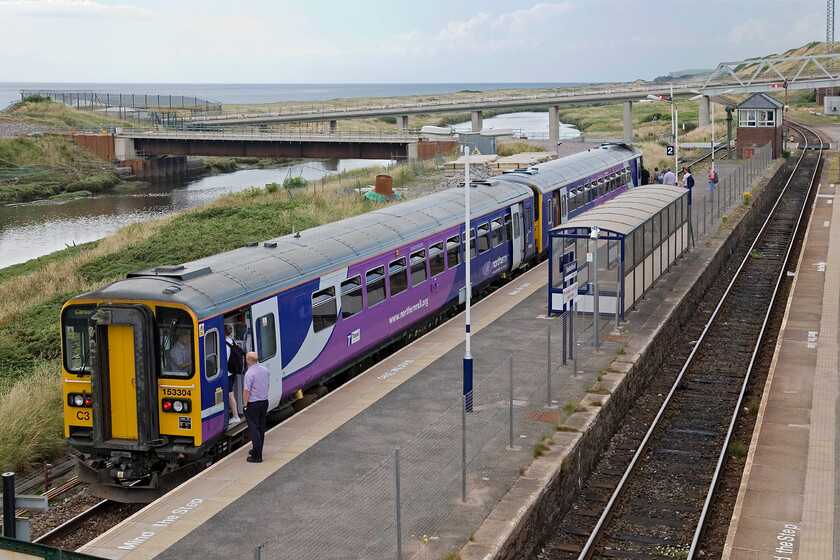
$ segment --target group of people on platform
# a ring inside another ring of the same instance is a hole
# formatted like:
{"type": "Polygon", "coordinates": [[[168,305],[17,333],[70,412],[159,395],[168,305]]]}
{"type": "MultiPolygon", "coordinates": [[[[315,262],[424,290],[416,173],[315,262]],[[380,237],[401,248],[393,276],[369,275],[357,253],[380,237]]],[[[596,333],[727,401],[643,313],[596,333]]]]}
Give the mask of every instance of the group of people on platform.
{"type": "MultiPolygon", "coordinates": [[[[649,184],[661,184],[677,186],[678,182],[677,174],[670,167],[666,167],[661,170],[655,166],[653,176],[646,168],[642,167],[640,184],[644,185],[649,184]]],[[[691,204],[691,191],[694,185],[695,181],[689,166],[683,165],[682,170],[683,177],[680,185],[689,190],[689,204],[691,204]]],[[[707,174],[709,189],[709,201],[713,201],[714,197],[714,189],[719,180],[717,173],[712,167],[707,167],[707,174]]]]}

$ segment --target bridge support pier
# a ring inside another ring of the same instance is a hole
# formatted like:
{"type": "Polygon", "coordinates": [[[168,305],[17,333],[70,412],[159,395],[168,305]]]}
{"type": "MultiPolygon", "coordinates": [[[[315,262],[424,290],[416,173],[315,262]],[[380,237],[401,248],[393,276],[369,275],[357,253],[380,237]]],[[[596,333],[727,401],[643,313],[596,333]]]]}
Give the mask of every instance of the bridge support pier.
{"type": "Polygon", "coordinates": [[[330,120],[329,123],[329,133],[332,134],[337,133],[337,120],[330,120]]]}
{"type": "Polygon", "coordinates": [[[703,96],[698,100],[699,106],[699,127],[707,126],[711,124],[710,115],[710,104],[711,104],[709,96],[703,96]]]}
{"type": "Polygon", "coordinates": [[[406,132],[408,129],[408,115],[401,115],[396,117],[397,129],[398,132],[406,132]]]}
{"type": "Polygon", "coordinates": [[[549,140],[553,142],[559,141],[559,106],[549,106],[549,140]]]}
{"type": "Polygon", "coordinates": [[[483,129],[483,124],[482,111],[478,110],[472,112],[471,116],[472,132],[479,132],[483,129]]]}
{"type": "Polygon", "coordinates": [[[625,143],[632,143],[634,139],[633,128],[633,120],[632,101],[625,101],[623,104],[623,137],[625,143]]]}

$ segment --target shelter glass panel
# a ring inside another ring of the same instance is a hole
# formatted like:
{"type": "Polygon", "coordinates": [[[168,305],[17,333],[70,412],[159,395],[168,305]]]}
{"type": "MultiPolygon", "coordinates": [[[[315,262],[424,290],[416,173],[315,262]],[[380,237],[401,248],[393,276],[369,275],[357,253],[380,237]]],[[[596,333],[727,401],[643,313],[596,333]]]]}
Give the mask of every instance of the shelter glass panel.
{"type": "Polygon", "coordinates": [[[655,247],[661,243],[661,213],[657,212],[650,220],[652,228],[652,246],[655,247]]]}

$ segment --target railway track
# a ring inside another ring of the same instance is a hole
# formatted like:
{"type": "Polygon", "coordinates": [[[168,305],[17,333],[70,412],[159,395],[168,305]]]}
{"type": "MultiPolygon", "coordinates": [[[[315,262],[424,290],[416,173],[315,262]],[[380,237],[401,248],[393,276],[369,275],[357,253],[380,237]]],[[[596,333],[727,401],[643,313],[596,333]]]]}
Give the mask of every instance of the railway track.
{"type": "MultiPolygon", "coordinates": [[[[796,167],[769,216],[749,248],[741,247],[740,258],[732,258],[734,272],[732,280],[719,281],[720,286],[711,288],[705,302],[699,306],[692,321],[676,339],[667,368],[660,373],[628,416],[625,425],[614,437],[593,474],[586,480],[572,508],[562,517],[547,545],[535,556],[541,560],[612,558],[656,559],[669,556],[697,558],[710,510],[727,457],[737,453],[732,435],[743,407],[751,405],[748,388],[768,327],[768,319],[787,272],[798,231],[804,230],[803,219],[821,157],[822,142],[813,132],[803,129],[804,145],[814,149],[803,150],[796,167]]],[[[716,556],[708,550],[716,545],[704,543],[704,558],[716,556]]]]}

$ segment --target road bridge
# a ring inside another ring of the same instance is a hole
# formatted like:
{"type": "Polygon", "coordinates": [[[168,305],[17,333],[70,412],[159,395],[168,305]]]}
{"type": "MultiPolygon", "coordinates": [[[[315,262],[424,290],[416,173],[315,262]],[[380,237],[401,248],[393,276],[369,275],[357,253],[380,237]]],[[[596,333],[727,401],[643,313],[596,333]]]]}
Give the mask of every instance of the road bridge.
{"type": "Polygon", "coordinates": [[[624,141],[633,141],[632,124],[632,104],[650,95],[670,98],[700,95],[700,126],[708,125],[710,96],[726,93],[747,93],[779,91],[783,89],[809,89],[840,86],[840,73],[834,75],[825,68],[840,68],[840,63],[834,64],[839,54],[829,54],[800,57],[774,57],[721,63],[707,78],[675,83],[631,84],[612,86],[585,86],[541,94],[501,96],[488,95],[467,99],[383,103],[354,107],[314,109],[293,109],[273,113],[251,114],[227,114],[197,117],[189,120],[189,127],[284,123],[329,122],[331,131],[337,130],[337,120],[366,118],[396,117],[398,132],[408,130],[408,119],[410,115],[471,112],[472,131],[482,130],[483,111],[516,108],[549,107],[549,139],[559,140],[559,109],[560,105],[624,102],[624,141]]]}

